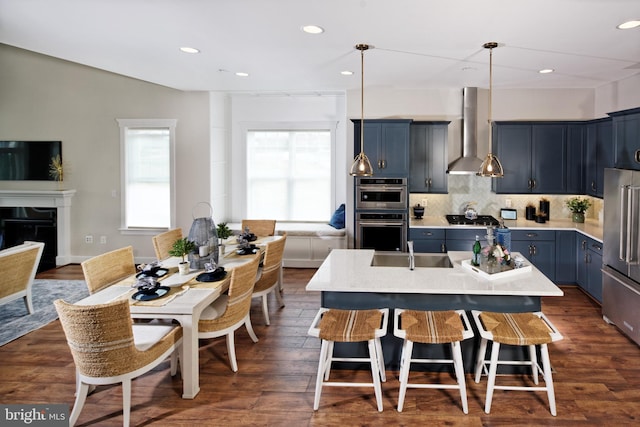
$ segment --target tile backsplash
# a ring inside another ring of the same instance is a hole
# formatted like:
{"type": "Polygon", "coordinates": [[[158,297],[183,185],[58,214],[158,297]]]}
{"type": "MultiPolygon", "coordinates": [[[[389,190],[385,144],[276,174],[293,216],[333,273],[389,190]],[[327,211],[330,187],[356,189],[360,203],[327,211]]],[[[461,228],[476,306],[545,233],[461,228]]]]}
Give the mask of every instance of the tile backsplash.
{"type": "MultiPolygon", "coordinates": [[[[449,214],[462,214],[467,203],[474,202],[478,214],[492,215],[498,219],[501,208],[510,207],[517,210],[518,218],[525,218],[525,207],[529,204],[533,204],[538,211],[540,200],[544,198],[550,202],[550,219],[571,219],[571,212],[566,206],[565,201],[574,196],[570,195],[540,195],[536,194],[526,195],[519,194],[515,195],[494,194],[491,190],[491,179],[472,175],[449,175],[448,180],[449,194],[436,194],[414,193],[410,194],[409,203],[410,207],[426,202],[425,216],[439,216],[449,214]],[[507,200],[511,201],[511,206],[507,206],[507,200]]],[[[602,221],[603,200],[587,196],[580,196],[591,199],[592,205],[585,214],[586,218],[602,221]]]]}

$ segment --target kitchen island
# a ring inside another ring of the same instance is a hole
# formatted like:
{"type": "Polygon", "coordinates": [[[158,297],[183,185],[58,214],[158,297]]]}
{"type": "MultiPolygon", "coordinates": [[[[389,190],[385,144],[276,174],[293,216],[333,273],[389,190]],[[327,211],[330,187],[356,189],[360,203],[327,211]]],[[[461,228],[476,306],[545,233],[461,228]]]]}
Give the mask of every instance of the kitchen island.
{"type": "MultiPolygon", "coordinates": [[[[471,252],[447,252],[452,268],[437,267],[433,268],[417,267],[413,270],[405,267],[371,266],[375,250],[336,249],[332,251],[307,285],[307,291],[321,291],[321,306],[331,308],[351,309],[388,308],[403,308],[425,310],[449,310],[456,309],[507,312],[531,312],[541,310],[541,297],[563,296],[562,291],[533,265],[530,271],[504,278],[489,280],[463,267],[462,262],[471,258],[471,252]]],[[[390,318],[388,333],[382,340],[385,363],[391,369],[398,369],[402,342],[393,336],[393,323],[390,318]]],[[[477,346],[473,340],[466,340],[462,345],[465,369],[471,372],[477,346]]],[[[366,352],[366,347],[356,350],[351,347],[358,346],[350,344],[349,354],[366,352]]],[[[347,344],[341,343],[336,349],[337,354],[343,353],[347,344]]],[[[419,350],[416,346],[415,357],[422,357],[419,350]]]]}

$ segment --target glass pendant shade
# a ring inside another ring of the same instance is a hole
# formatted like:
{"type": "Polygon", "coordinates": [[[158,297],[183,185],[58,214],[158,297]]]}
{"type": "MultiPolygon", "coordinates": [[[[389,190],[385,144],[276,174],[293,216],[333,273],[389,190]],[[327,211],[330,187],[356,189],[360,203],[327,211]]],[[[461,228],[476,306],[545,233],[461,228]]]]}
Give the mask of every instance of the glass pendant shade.
{"type": "Polygon", "coordinates": [[[373,176],[373,169],[369,159],[364,152],[362,152],[356,156],[352,165],[350,169],[350,175],[355,176],[373,176]]]}
{"type": "Polygon", "coordinates": [[[498,158],[491,153],[489,153],[484,160],[478,172],[478,176],[489,177],[503,177],[503,169],[501,164],[498,158]]]}

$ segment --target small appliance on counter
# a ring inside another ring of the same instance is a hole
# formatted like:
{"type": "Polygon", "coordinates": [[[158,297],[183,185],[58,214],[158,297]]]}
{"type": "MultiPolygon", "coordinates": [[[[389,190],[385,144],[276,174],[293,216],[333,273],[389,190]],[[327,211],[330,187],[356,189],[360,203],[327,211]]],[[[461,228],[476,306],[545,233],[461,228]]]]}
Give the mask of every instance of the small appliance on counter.
{"type": "Polygon", "coordinates": [[[413,207],[413,211],[415,219],[422,219],[422,218],[424,214],[425,208],[419,204],[418,204],[413,207]]]}
{"type": "Polygon", "coordinates": [[[500,211],[500,217],[504,220],[517,220],[517,210],[512,208],[502,208],[500,211]]]}

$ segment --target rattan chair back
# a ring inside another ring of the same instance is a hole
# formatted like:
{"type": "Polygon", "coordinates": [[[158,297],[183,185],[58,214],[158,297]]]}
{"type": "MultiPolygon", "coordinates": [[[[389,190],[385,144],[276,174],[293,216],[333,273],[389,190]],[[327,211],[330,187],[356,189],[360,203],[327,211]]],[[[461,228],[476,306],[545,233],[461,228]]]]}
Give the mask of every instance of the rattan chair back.
{"type": "Polygon", "coordinates": [[[261,256],[255,255],[252,260],[238,266],[231,270],[231,274],[230,285],[228,293],[228,302],[224,313],[219,317],[215,319],[200,319],[198,326],[199,332],[212,332],[227,328],[243,320],[249,314],[254,285],[261,256]]]}
{"type": "Polygon", "coordinates": [[[29,312],[32,313],[33,309],[31,301],[31,289],[44,248],[44,243],[38,242],[25,242],[23,244],[0,251],[0,305],[9,302],[21,297],[25,297],[25,303],[29,312]]]}
{"type": "Polygon", "coordinates": [[[261,276],[256,282],[254,289],[254,293],[270,288],[280,280],[280,274],[287,235],[284,231],[282,237],[276,240],[266,243],[266,246],[261,276]]]}
{"type": "Polygon", "coordinates": [[[136,273],[136,270],[132,245],[99,255],[81,263],[85,279],[90,293],[92,294],[123,279],[124,278],[136,273]]]}
{"type": "Polygon", "coordinates": [[[95,305],[74,305],[59,299],[54,301],[55,306],[77,369],[83,375],[96,378],[113,377],[133,372],[153,362],[177,342],[182,337],[182,329],[177,327],[149,349],[142,351],[135,347],[128,299],[120,300],[110,303],[95,305]]]}
{"type": "Polygon", "coordinates": [[[260,237],[267,236],[271,236],[275,235],[276,220],[256,219],[243,219],[241,225],[241,233],[248,227],[250,232],[260,237]]]}
{"type": "Polygon", "coordinates": [[[164,260],[170,257],[169,250],[171,250],[174,243],[175,242],[183,237],[181,228],[176,228],[157,235],[152,237],[153,244],[157,260],[164,260]]]}

